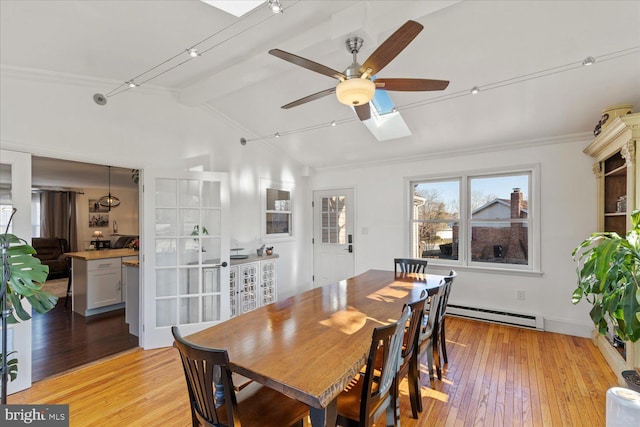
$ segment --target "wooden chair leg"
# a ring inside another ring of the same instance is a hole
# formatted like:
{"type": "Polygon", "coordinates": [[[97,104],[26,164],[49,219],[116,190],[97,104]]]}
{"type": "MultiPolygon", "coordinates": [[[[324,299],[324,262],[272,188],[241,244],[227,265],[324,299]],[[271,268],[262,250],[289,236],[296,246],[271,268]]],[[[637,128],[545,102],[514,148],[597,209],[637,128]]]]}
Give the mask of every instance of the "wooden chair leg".
{"type": "Polygon", "coordinates": [[[64,305],[65,309],[67,306],[68,301],[71,295],[72,276],[72,272],[70,268],[68,274],[69,274],[67,287],[64,305]]]}
{"type": "Polygon", "coordinates": [[[442,324],[440,336],[441,349],[443,358],[443,362],[444,364],[448,364],[448,360],[446,347],[445,326],[445,322],[446,316],[442,318],[442,324]]]}
{"type": "Polygon", "coordinates": [[[417,352],[415,352],[410,361],[408,376],[408,385],[413,419],[418,419],[420,411],[422,413],[421,387],[418,366],[418,361],[417,352]]]}
{"type": "Polygon", "coordinates": [[[440,357],[439,346],[439,337],[436,330],[434,330],[434,334],[432,338],[432,346],[433,360],[435,367],[437,378],[442,381],[442,374],[440,357]]]}

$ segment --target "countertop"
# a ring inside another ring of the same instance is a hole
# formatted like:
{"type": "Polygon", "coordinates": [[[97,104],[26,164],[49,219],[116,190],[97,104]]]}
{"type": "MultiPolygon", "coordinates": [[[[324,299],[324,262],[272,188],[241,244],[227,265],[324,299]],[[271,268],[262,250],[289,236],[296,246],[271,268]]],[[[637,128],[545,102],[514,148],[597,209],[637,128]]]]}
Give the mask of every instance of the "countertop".
{"type": "Polygon", "coordinates": [[[123,263],[121,264],[125,266],[135,267],[139,267],[139,260],[129,260],[121,262],[123,263]]]}
{"type": "Polygon", "coordinates": [[[254,254],[250,255],[249,254],[247,258],[239,259],[230,259],[230,264],[231,266],[248,263],[271,259],[279,258],[279,255],[277,254],[258,256],[254,254]]]}
{"type": "Polygon", "coordinates": [[[71,252],[65,253],[68,257],[86,260],[93,260],[115,258],[125,257],[132,256],[138,256],[140,252],[130,249],[111,249],[107,250],[95,250],[91,251],[71,252]]]}

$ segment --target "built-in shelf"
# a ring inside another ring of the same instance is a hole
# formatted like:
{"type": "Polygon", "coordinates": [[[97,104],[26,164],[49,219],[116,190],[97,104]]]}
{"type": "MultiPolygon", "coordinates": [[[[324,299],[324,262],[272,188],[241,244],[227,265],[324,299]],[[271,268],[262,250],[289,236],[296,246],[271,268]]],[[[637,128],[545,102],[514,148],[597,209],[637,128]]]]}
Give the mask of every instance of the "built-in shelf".
{"type": "MultiPolygon", "coordinates": [[[[598,184],[598,231],[615,232],[623,236],[631,226],[630,212],[640,207],[640,176],[637,163],[637,142],[640,138],[640,114],[636,113],[615,118],[587,148],[583,151],[597,160],[593,168],[598,184]],[[622,207],[619,200],[626,195],[626,212],[618,212],[622,207]]],[[[620,372],[640,366],[640,341],[634,343],[626,342],[624,350],[618,346],[614,346],[610,339],[614,332],[610,330],[607,336],[600,335],[597,330],[593,330],[593,340],[610,366],[618,376],[619,384],[625,385],[620,372]]]]}
{"type": "Polygon", "coordinates": [[[626,176],[627,169],[626,165],[621,165],[623,166],[618,167],[615,169],[605,173],[605,176],[626,176]]]}

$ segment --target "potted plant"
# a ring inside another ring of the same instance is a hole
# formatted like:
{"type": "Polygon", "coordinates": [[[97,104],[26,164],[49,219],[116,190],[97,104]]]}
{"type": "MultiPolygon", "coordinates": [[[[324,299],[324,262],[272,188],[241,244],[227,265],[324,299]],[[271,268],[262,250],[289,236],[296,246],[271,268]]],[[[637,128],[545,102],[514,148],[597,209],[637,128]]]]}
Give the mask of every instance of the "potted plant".
{"type": "Polygon", "coordinates": [[[38,313],[45,313],[50,310],[56,305],[58,298],[42,288],[49,271],[48,266],[42,264],[38,258],[31,256],[37,252],[22,239],[12,234],[7,233],[9,225],[16,211],[14,207],[4,234],[0,234],[0,249],[2,253],[2,278],[0,292],[2,300],[1,304],[2,322],[2,352],[0,356],[0,362],[2,366],[2,403],[6,405],[7,384],[9,376],[12,382],[18,375],[18,360],[15,356],[15,351],[7,353],[6,340],[8,324],[29,320],[32,316],[22,307],[22,301],[24,297],[38,313]]]}
{"type": "MultiPolygon", "coordinates": [[[[624,341],[637,342],[640,338],[640,209],[631,213],[632,225],[631,230],[623,237],[614,232],[602,232],[594,233],[573,250],[572,255],[577,264],[578,286],[573,293],[572,302],[577,305],[584,297],[592,306],[590,317],[600,333],[605,335],[611,323],[617,336],[624,341]]],[[[631,388],[640,387],[640,369],[636,366],[634,371],[624,371],[623,376],[631,388]]]]}

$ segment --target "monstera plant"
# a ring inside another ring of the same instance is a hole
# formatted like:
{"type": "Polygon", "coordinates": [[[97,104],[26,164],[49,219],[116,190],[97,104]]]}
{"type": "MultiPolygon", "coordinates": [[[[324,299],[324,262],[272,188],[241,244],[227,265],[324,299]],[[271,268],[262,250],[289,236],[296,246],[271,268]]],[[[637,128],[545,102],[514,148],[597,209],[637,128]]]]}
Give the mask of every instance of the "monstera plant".
{"type": "MultiPolygon", "coordinates": [[[[578,287],[573,293],[572,302],[577,305],[584,297],[592,306],[590,317],[602,335],[608,331],[608,324],[612,325],[617,336],[624,341],[637,342],[640,338],[640,209],[631,213],[632,227],[625,237],[613,232],[601,232],[593,234],[574,249],[572,255],[577,264],[578,287]]],[[[634,370],[639,371],[637,366],[634,370]]]]}
{"type": "MultiPolygon", "coordinates": [[[[58,298],[47,291],[43,289],[49,270],[48,266],[42,265],[39,259],[33,256],[36,252],[32,246],[28,245],[26,241],[6,232],[9,228],[8,224],[4,234],[0,234],[0,248],[2,252],[2,279],[0,291],[2,298],[2,331],[3,335],[7,333],[7,324],[29,320],[32,316],[22,307],[22,300],[26,299],[37,313],[45,313],[50,310],[56,305],[58,298]]],[[[18,361],[15,350],[7,354],[7,349],[3,347],[0,361],[8,376],[13,380],[18,376],[18,361]]],[[[3,375],[2,381],[3,401],[5,397],[7,376],[3,375]]],[[[15,213],[14,209],[9,221],[9,225],[15,213]]]]}

